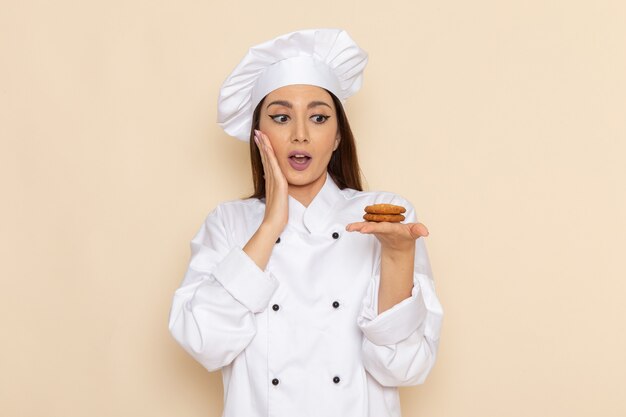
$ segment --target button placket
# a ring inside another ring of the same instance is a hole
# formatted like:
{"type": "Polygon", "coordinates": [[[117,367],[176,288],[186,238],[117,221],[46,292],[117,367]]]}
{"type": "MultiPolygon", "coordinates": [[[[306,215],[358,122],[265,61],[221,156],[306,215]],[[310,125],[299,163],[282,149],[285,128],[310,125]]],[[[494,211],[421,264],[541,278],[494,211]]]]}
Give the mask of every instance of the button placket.
{"type": "MultiPolygon", "coordinates": [[[[340,302],[336,300],[332,302],[332,308],[336,310],[340,307],[340,302]]],[[[332,380],[334,384],[339,384],[339,383],[341,380],[339,376],[335,375],[332,380]]]]}

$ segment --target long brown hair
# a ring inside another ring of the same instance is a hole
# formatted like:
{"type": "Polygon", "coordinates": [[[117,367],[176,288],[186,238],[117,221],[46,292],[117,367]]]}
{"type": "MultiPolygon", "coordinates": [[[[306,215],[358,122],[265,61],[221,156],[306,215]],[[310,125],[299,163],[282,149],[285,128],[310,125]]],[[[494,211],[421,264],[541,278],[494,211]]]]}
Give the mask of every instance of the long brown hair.
{"type": "MultiPolygon", "coordinates": [[[[336,109],[340,142],[338,147],[333,153],[329,162],[327,170],[329,174],[340,189],[349,188],[361,191],[363,190],[361,183],[361,171],[359,166],[354,138],[346,115],[343,106],[338,98],[328,90],[326,90],[331,96],[336,109]]],[[[249,198],[265,198],[265,180],[263,177],[263,167],[260,152],[254,141],[254,130],[259,128],[261,108],[264,101],[264,98],[256,107],[253,114],[252,127],[250,134],[250,150],[252,174],[254,189],[254,194],[249,198]]]]}

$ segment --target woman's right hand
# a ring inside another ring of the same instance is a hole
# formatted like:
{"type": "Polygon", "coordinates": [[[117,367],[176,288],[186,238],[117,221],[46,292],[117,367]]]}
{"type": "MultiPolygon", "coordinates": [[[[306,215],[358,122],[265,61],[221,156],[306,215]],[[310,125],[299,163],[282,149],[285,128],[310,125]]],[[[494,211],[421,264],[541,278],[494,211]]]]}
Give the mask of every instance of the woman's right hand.
{"type": "Polygon", "coordinates": [[[259,130],[255,130],[255,141],[260,151],[264,171],[265,185],[265,212],[263,224],[279,236],[282,232],[288,221],[288,183],[279,165],[268,137],[264,133],[259,130]]]}
{"type": "Polygon", "coordinates": [[[259,228],[253,235],[242,250],[263,270],[267,267],[274,245],[288,222],[288,183],[279,166],[268,136],[255,129],[255,141],[259,149],[264,170],[265,186],[265,211],[264,218],[259,228]]]}

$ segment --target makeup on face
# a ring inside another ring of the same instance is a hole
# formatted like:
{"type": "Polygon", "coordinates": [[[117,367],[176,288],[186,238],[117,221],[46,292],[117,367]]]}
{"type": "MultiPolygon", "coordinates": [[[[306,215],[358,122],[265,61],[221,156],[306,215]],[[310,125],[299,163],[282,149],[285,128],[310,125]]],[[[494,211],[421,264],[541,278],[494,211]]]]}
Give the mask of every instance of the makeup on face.
{"type": "Polygon", "coordinates": [[[307,85],[291,85],[283,87],[272,92],[265,98],[260,117],[260,129],[269,139],[280,167],[290,185],[301,187],[306,186],[316,188],[318,180],[326,173],[328,164],[336,145],[337,128],[337,120],[332,98],[328,92],[319,87],[307,85]]]}
{"type": "Polygon", "coordinates": [[[311,154],[305,151],[299,150],[294,150],[288,154],[289,163],[294,170],[303,171],[310,165],[312,158],[311,154]]]}

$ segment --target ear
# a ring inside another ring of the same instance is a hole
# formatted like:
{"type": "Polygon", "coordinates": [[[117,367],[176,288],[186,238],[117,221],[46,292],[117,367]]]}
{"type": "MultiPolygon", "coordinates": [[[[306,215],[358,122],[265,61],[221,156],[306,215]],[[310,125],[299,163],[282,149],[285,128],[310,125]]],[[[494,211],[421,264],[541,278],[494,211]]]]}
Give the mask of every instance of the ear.
{"type": "Polygon", "coordinates": [[[338,133],[335,139],[335,142],[333,150],[333,152],[337,149],[340,143],[341,139],[339,135],[338,133]]]}

